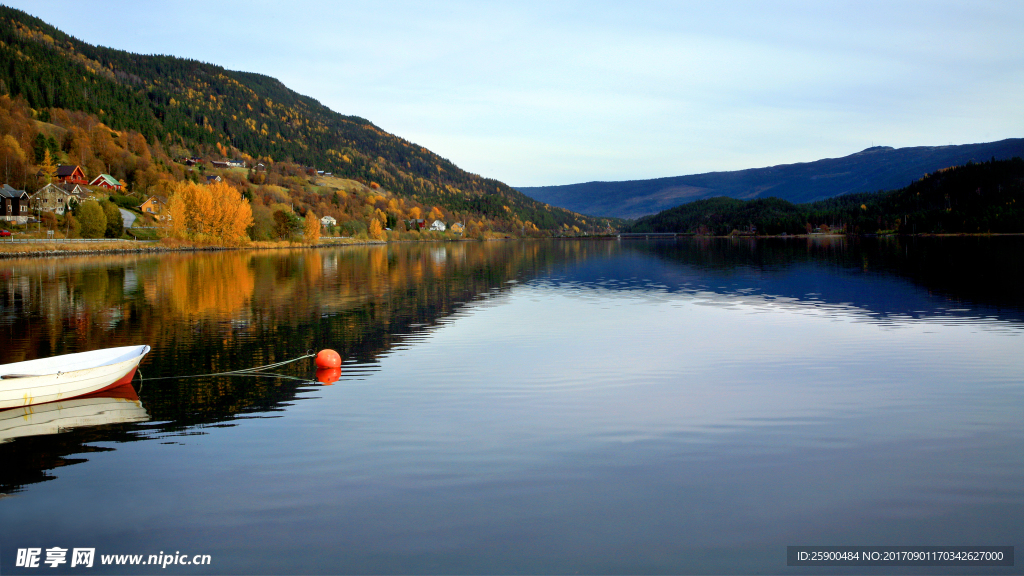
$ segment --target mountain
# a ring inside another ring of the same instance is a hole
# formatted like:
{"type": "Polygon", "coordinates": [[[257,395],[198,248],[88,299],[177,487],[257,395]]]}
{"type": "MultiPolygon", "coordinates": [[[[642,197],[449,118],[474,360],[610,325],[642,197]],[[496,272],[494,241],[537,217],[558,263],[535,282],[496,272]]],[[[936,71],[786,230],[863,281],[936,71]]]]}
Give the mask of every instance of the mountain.
{"type": "Polygon", "coordinates": [[[796,204],[774,197],[749,200],[721,197],[697,200],[639,219],[627,230],[631,232],[669,232],[705,235],[751,234],[766,235],[810,233],[815,230],[854,233],[1024,233],[1024,160],[1017,157],[1007,160],[994,160],[938,170],[900,189],[881,192],[853,193],[808,203],[796,204]]]}
{"type": "Polygon", "coordinates": [[[845,157],[762,168],[622,182],[593,182],[559,186],[522,187],[518,190],[542,202],[584,214],[624,218],[635,218],[656,213],[688,202],[720,196],[746,200],[757,198],[777,197],[794,203],[805,203],[850,193],[889,190],[905,186],[931,172],[953,166],[992,159],[1005,159],[1024,155],[1024,139],[1009,139],[990,143],[928,147],[895,148],[876,146],[845,157]]]}
{"type": "MultiPolygon", "coordinates": [[[[497,228],[517,230],[530,222],[544,230],[593,230],[607,225],[534,200],[499,181],[467,172],[429,150],[380,129],[365,118],[334,112],[314,99],[294,92],[274,78],[254,73],[227,70],[219,66],[176,57],[143,55],[87,44],[22,11],[0,5],[0,93],[25,100],[36,120],[46,123],[63,111],[89,114],[115,132],[131,131],[141,134],[151,147],[159,144],[169,157],[177,159],[174,150],[215,159],[236,155],[312,167],[380,188],[429,206],[439,206],[451,212],[481,214],[497,228]]],[[[112,174],[132,184],[133,173],[112,174]]]]}

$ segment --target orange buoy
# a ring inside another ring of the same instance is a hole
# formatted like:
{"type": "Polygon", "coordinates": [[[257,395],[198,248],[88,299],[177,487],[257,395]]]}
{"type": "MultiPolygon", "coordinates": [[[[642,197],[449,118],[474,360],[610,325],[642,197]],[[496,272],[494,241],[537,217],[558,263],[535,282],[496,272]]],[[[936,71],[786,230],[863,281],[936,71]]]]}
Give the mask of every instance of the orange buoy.
{"type": "Polygon", "coordinates": [[[316,371],[316,377],[319,382],[324,385],[331,385],[339,379],[342,372],[340,368],[321,368],[316,371]]]}
{"type": "Polygon", "coordinates": [[[340,356],[336,351],[329,349],[324,349],[318,353],[315,359],[315,363],[318,369],[333,368],[341,368],[341,360],[340,356]]]}

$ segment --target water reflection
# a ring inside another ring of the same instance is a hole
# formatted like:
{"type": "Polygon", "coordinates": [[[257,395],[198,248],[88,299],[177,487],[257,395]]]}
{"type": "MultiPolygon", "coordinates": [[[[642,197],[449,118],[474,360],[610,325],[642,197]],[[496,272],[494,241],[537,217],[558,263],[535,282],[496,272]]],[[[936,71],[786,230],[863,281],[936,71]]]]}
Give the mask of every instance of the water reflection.
{"type": "Polygon", "coordinates": [[[16,438],[57,434],[84,427],[128,423],[144,422],[149,420],[149,416],[143,406],[135,390],[129,383],[112,389],[71,399],[43,404],[9,409],[0,411],[0,443],[9,442],[16,438]]]}
{"type": "Polygon", "coordinates": [[[954,321],[982,318],[991,320],[1021,322],[1024,314],[1024,237],[883,238],[871,239],[837,237],[802,239],[731,239],[687,238],[676,241],[623,241],[623,254],[609,257],[605,267],[591,260],[556,281],[564,280],[606,289],[683,292],[731,304],[739,303],[827,307],[861,314],[865,321],[886,322],[902,319],[942,318],[954,321]]]}
{"type": "MultiPolygon", "coordinates": [[[[501,242],[397,245],[316,250],[245,251],[15,260],[0,263],[0,340],[4,363],[107,347],[147,343],[154,349],[140,368],[143,384],[138,394],[151,421],[126,420],[45,437],[21,437],[0,446],[0,460],[7,463],[0,472],[0,492],[12,492],[46,479],[59,466],[85,461],[80,455],[99,449],[93,443],[175,438],[281,412],[328,382],[353,383],[377,372],[382,356],[415,347],[436,332],[490,306],[502,306],[513,291],[548,286],[579,296],[581,292],[631,293],[647,299],[687,297],[712,306],[819,308],[874,323],[941,320],[1018,325],[1024,317],[1022,242],[1020,238],[873,240],[737,240],[501,242]],[[336,349],[344,360],[340,375],[315,375],[311,362],[291,366],[285,373],[301,380],[225,377],[155,380],[172,376],[216,373],[284,361],[326,347],[336,349]]],[[[572,378],[553,369],[537,380],[572,378]]],[[[503,325],[488,328],[501,335],[503,325]]]]}
{"type": "MultiPolygon", "coordinates": [[[[150,343],[154,352],[139,368],[140,395],[153,419],[151,423],[103,427],[123,441],[194,433],[205,427],[231,425],[234,420],[281,410],[318,384],[332,383],[340,377],[355,380],[376,370],[377,358],[395,346],[406,345],[466,303],[494,297],[509,288],[504,281],[518,274],[528,274],[534,260],[545,251],[538,245],[491,243],[468,248],[465,244],[357,247],[344,249],[164,254],[156,257],[120,256],[17,260],[0,263],[0,334],[3,363],[134,343],[150,343]],[[314,375],[311,362],[288,367],[286,374],[300,379],[221,377],[157,380],[174,376],[217,373],[284,361],[327,346],[337,350],[346,361],[342,374],[314,375]]],[[[0,469],[0,491],[18,491],[28,478],[46,479],[45,470],[85,460],[66,456],[93,450],[84,443],[96,439],[96,434],[76,431],[62,435],[45,457],[29,457],[21,451],[40,451],[39,442],[11,441],[0,460],[22,463],[0,469]]]]}
{"type": "Polygon", "coordinates": [[[171,255],[161,260],[155,271],[144,275],[142,286],[145,301],[152,307],[169,311],[175,317],[214,319],[248,319],[245,308],[253,296],[256,280],[254,271],[251,265],[252,254],[233,252],[214,254],[199,259],[190,255],[171,255]]]}

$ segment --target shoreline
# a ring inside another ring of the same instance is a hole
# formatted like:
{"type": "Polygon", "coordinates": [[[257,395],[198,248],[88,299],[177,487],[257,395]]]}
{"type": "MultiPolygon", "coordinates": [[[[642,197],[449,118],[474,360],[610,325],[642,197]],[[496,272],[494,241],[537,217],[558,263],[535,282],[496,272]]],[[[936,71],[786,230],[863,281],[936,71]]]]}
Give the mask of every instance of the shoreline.
{"type": "Polygon", "coordinates": [[[358,240],[350,242],[328,242],[315,245],[297,244],[227,246],[177,246],[163,245],[158,242],[143,242],[116,240],[108,242],[97,242],[98,246],[85,245],[78,249],[61,249],[55,246],[62,241],[48,241],[13,244],[5,244],[0,240],[0,260],[7,260],[19,258],[57,258],[82,255],[127,254],[153,254],[183,252],[207,252],[241,250],[274,250],[304,248],[321,248],[325,247],[385,244],[388,241],[358,240]],[[9,249],[16,247],[26,249],[9,249]]]}
{"type": "MultiPolygon", "coordinates": [[[[208,252],[242,250],[278,250],[304,248],[314,249],[344,246],[384,245],[394,243],[409,243],[464,242],[474,240],[465,238],[450,240],[359,240],[322,242],[315,245],[285,243],[275,244],[258,244],[239,246],[174,246],[153,242],[114,240],[107,242],[97,242],[98,246],[84,246],[80,248],[58,248],[63,241],[44,241],[27,243],[9,244],[0,240],[0,261],[21,258],[55,258],[110,254],[154,254],[184,252],[208,252]]],[[[969,237],[1024,236],[1024,233],[951,233],[945,234],[925,233],[901,235],[897,234],[798,234],[782,236],[776,235],[705,235],[677,234],[671,238],[668,233],[651,233],[649,237],[642,233],[636,233],[626,236],[613,235],[605,236],[559,237],[542,238],[552,240],[597,240],[601,239],[638,240],[692,238],[697,239],[751,239],[760,240],[777,239],[781,240],[796,239],[829,239],[853,237],[860,238],[934,238],[969,237]]],[[[485,241],[533,240],[538,238],[498,238],[485,241]]]]}

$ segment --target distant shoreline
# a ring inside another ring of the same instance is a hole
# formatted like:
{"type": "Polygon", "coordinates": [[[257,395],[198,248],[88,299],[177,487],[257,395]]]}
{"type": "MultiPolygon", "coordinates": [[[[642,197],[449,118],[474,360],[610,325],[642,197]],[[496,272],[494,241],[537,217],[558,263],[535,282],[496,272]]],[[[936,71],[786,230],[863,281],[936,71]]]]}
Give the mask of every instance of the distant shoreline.
{"type": "Polygon", "coordinates": [[[675,234],[675,237],[730,239],[738,238],[761,239],[802,239],[825,238],[844,238],[848,237],[867,238],[908,238],[931,237],[981,237],[1004,236],[1024,236],[1024,233],[928,233],[906,234],[867,234],[863,233],[857,234],[833,233],[774,235],[739,234],[721,235],[701,235],[685,233],[630,233],[631,234],[618,236],[624,239],[642,239],[646,236],[653,237],[649,239],[664,238],[668,239],[670,235],[675,234]]]}

